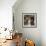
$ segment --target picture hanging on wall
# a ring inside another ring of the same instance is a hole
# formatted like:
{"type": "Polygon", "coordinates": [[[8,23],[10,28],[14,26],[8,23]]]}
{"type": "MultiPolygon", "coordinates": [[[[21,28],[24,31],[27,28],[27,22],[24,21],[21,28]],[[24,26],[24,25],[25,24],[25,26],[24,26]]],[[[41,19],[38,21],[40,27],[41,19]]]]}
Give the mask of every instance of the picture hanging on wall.
{"type": "Polygon", "coordinates": [[[35,28],[37,27],[37,13],[22,13],[22,27],[24,27],[35,28]]]}

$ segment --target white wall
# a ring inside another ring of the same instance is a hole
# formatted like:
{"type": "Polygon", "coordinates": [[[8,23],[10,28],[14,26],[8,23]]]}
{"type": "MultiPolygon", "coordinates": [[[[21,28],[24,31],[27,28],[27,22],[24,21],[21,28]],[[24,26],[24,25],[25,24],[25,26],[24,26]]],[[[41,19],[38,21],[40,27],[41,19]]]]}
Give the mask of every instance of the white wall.
{"type": "MultiPolygon", "coordinates": [[[[26,38],[34,40],[34,41],[36,45],[37,46],[41,46],[41,33],[40,35],[41,29],[41,1],[39,0],[23,0],[20,4],[16,3],[13,7],[14,16],[15,22],[14,21],[15,25],[15,29],[19,32],[22,32],[23,33],[23,37],[26,38]],[[22,25],[22,13],[37,13],[37,28],[23,28],[22,25]],[[17,4],[17,8],[16,6],[17,4]]],[[[20,1],[21,1],[22,0],[20,0],[20,1]]],[[[18,0],[18,2],[19,2],[19,1],[18,0]]]]}
{"type": "Polygon", "coordinates": [[[0,0],[0,27],[6,27],[10,29],[12,28],[12,7],[16,1],[17,0],[0,0]]]}
{"type": "Polygon", "coordinates": [[[41,3],[41,34],[42,46],[46,46],[46,0],[42,0],[41,3]]]}

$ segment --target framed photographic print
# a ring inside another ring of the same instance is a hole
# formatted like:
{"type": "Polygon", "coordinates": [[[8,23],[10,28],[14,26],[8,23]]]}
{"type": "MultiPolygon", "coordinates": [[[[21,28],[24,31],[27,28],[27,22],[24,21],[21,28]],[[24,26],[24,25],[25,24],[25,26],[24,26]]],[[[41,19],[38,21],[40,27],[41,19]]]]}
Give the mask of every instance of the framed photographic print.
{"type": "Polygon", "coordinates": [[[22,26],[25,27],[36,28],[37,26],[37,13],[22,13],[22,26]]]}

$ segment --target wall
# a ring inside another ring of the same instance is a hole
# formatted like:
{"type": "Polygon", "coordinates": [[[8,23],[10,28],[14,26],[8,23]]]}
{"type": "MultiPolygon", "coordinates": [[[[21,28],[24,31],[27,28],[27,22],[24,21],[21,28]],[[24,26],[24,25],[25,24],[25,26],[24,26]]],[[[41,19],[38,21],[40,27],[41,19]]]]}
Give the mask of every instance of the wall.
{"type": "Polygon", "coordinates": [[[41,38],[42,46],[46,46],[46,0],[42,0],[41,3],[41,38]]]}
{"type": "Polygon", "coordinates": [[[41,1],[39,0],[25,0],[21,1],[21,0],[20,1],[18,0],[18,2],[22,2],[18,4],[17,2],[13,7],[13,11],[15,22],[14,21],[15,26],[15,30],[19,31],[17,32],[22,32],[23,34],[23,36],[26,40],[26,38],[29,39],[34,40],[34,41],[36,45],[37,46],[41,46],[41,32],[40,34],[41,30],[41,1]],[[37,13],[37,28],[23,28],[22,25],[22,13],[37,13]],[[17,5],[17,6],[16,7],[16,5],[17,5]]]}
{"type": "Polygon", "coordinates": [[[13,4],[17,1],[15,0],[0,0],[0,27],[6,27],[10,29],[12,29],[12,8],[13,4]]]}

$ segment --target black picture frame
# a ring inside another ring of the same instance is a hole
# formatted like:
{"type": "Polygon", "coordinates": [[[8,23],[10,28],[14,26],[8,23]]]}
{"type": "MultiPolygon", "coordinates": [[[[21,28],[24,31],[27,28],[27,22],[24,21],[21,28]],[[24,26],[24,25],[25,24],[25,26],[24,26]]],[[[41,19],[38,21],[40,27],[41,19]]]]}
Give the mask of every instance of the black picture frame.
{"type": "Polygon", "coordinates": [[[37,13],[22,13],[22,27],[29,28],[37,28],[37,13]]]}

